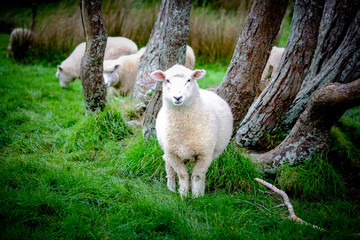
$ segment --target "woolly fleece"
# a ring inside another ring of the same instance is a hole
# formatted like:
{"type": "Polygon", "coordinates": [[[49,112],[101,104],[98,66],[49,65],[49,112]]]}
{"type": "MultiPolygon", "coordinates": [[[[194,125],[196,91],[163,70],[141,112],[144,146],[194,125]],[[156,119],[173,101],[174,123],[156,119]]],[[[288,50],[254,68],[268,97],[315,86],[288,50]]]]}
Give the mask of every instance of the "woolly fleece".
{"type": "Polygon", "coordinates": [[[163,81],[163,105],[158,114],[156,122],[157,137],[161,147],[164,152],[163,158],[165,163],[168,181],[167,185],[171,191],[175,191],[176,187],[175,180],[175,172],[178,176],[179,180],[179,192],[182,197],[188,195],[190,185],[189,178],[189,174],[185,162],[194,160],[195,164],[192,173],[191,181],[192,195],[196,197],[204,195],[205,187],[205,175],[212,161],[222,153],[228,144],[232,134],[233,126],[233,117],[229,105],[220,97],[212,92],[200,89],[196,81],[205,75],[205,70],[197,70],[193,71],[181,65],[176,65],[164,72],[159,70],[152,73],[152,77],[156,80],[163,81]]]}

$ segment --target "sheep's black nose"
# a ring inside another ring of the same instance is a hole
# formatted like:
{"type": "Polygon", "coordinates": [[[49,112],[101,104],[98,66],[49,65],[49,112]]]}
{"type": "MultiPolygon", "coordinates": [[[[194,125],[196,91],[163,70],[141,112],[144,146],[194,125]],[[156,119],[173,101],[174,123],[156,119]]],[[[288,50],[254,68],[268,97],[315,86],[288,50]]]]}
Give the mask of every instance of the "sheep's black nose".
{"type": "Polygon", "coordinates": [[[182,96],[178,97],[174,96],[174,98],[176,101],[180,101],[182,98],[182,96]]]}

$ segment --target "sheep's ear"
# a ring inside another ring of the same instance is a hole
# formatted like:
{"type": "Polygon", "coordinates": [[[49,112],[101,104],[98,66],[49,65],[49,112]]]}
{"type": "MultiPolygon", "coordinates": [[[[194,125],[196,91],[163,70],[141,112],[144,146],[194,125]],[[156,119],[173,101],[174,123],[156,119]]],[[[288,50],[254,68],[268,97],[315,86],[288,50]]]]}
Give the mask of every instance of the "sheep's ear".
{"type": "Polygon", "coordinates": [[[160,70],[158,70],[151,73],[152,80],[153,79],[157,81],[164,81],[166,78],[166,76],[164,72],[160,70]]]}
{"type": "Polygon", "coordinates": [[[56,67],[60,70],[58,71],[63,71],[62,67],[59,65],[56,67]]]}
{"type": "Polygon", "coordinates": [[[117,64],[114,66],[114,70],[116,70],[122,66],[121,64],[117,64]]]}
{"type": "Polygon", "coordinates": [[[192,74],[193,79],[197,79],[196,80],[201,78],[205,76],[206,72],[206,71],[202,69],[203,70],[194,70],[192,74]]]}

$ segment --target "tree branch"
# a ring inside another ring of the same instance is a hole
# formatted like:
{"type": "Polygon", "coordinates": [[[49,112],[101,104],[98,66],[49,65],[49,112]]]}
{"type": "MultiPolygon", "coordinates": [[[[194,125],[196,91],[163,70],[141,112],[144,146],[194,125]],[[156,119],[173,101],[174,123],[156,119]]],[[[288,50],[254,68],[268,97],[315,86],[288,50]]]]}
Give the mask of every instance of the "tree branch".
{"type": "Polygon", "coordinates": [[[269,188],[283,197],[284,201],[284,203],[288,209],[290,215],[288,218],[293,221],[297,223],[304,224],[310,226],[311,226],[315,229],[319,230],[324,231],[324,229],[317,226],[309,223],[296,216],[295,212],[288,196],[285,192],[277,188],[273,185],[269,183],[264,180],[257,178],[255,178],[255,180],[267,187],[269,188]]]}
{"type": "Polygon", "coordinates": [[[330,136],[331,128],[344,113],[348,109],[352,108],[360,104],[360,79],[346,84],[336,83],[332,83],[324,86],[316,92],[305,110],[300,116],[290,133],[277,147],[268,152],[260,154],[251,154],[251,157],[264,164],[264,167],[276,168],[285,162],[292,164],[304,161],[312,157],[314,153],[324,151],[328,146],[328,140],[330,136]]]}

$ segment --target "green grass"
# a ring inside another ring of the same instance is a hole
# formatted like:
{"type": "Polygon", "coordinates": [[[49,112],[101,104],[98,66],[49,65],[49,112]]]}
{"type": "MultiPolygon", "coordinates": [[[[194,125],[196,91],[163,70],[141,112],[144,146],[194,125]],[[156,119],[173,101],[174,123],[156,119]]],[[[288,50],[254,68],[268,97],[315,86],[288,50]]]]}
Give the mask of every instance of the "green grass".
{"type": "Polygon", "coordinates": [[[318,156],[310,161],[307,161],[305,164],[294,167],[290,167],[287,165],[282,166],[277,174],[277,181],[280,188],[287,192],[292,194],[296,198],[305,200],[320,201],[327,200],[333,198],[344,199],[345,187],[339,175],[335,171],[330,164],[323,160],[318,156]]]}
{"type": "Polygon", "coordinates": [[[331,147],[329,153],[329,161],[333,163],[333,165],[340,169],[348,168],[352,168],[357,163],[353,160],[360,160],[360,106],[359,106],[347,111],[340,119],[332,128],[332,132],[330,145],[331,147]],[[341,161],[338,160],[341,159],[341,161]]]}
{"type": "MultiPolygon", "coordinates": [[[[182,198],[166,189],[166,176],[162,154],[156,139],[144,140],[139,129],[129,127],[126,122],[135,116],[134,105],[128,97],[111,100],[103,113],[86,117],[81,85],[77,80],[67,89],[61,89],[55,75],[56,67],[30,66],[13,63],[4,57],[8,36],[0,34],[0,117],[0,239],[346,239],[357,239],[352,233],[360,233],[360,204],[347,200],[341,193],[341,182],[329,164],[318,161],[294,171],[287,169],[282,171],[282,183],[279,176],[274,181],[266,177],[242,152],[235,144],[231,143],[224,153],[213,162],[207,174],[206,193],[203,198],[182,198]],[[321,231],[283,219],[288,213],[286,208],[278,206],[283,200],[254,181],[254,177],[260,177],[288,189],[295,211],[301,218],[327,230],[321,231]],[[292,184],[285,181],[291,179],[292,172],[297,175],[298,186],[294,191],[287,187],[292,184]],[[328,190],[340,186],[339,192],[328,190]]],[[[207,77],[198,82],[203,87],[219,84],[226,70],[224,65],[200,63],[196,67],[207,69],[207,77]]],[[[342,124],[353,130],[350,119],[359,120],[349,114],[342,124]]],[[[355,145],[358,135],[350,138],[355,145]]]]}
{"type": "Polygon", "coordinates": [[[205,58],[199,58],[201,59],[196,59],[196,63],[194,67],[194,69],[205,69],[206,71],[206,75],[201,79],[197,81],[200,87],[201,88],[206,89],[215,85],[219,85],[223,79],[227,69],[227,65],[231,62],[222,61],[218,63],[212,64],[207,63],[205,58]]]}

